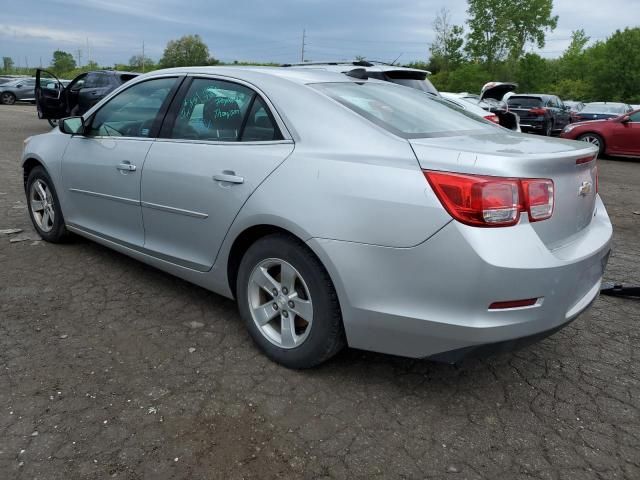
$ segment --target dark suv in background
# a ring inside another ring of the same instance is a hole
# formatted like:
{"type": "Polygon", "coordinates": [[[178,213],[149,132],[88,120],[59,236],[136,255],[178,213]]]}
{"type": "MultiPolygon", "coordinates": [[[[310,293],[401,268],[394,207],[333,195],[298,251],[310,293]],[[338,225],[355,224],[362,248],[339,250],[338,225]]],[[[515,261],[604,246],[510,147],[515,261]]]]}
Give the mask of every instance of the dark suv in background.
{"type": "Polygon", "coordinates": [[[39,119],[47,119],[52,126],[57,125],[57,120],[70,116],[82,115],[111,92],[123,84],[139,75],[137,73],[103,70],[84,73],[78,76],[65,86],[56,76],[45,70],[37,69],[36,74],[35,98],[39,119]]]}
{"type": "Polygon", "coordinates": [[[520,126],[523,132],[535,132],[543,135],[550,136],[554,132],[560,132],[567,125],[571,122],[571,117],[570,108],[564,105],[561,99],[555,95],[541,94],[514,94],[508,98],[508,102],[509,110],[519,115],[520,119],[520,126]]]}

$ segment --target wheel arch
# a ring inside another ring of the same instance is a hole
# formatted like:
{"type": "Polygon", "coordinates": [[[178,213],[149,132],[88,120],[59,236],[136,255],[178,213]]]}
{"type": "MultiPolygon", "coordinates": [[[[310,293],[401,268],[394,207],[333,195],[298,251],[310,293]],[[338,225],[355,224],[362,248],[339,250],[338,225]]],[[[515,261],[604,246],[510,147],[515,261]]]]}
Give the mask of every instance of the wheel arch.
{"type": "Polygon", "coordinates": [[[599,132],[595,131],[587,130],[589,131],[580,132],[576,138],[576,140],[582,141],[581,138],[588,135],[593,135],[599,137],[602,142],[601,151],[602,153],[606,153],[607,149],[607,141],[603,134],[599,132]]]}
{"type": "Polygon", "coordinates": [[[303,244],[305,244],[304,240],[290,231],[282,227],[271,224],[258,224],[246,228],[237,235],[233,242],[229,251],[227,262],[227,276],[228,286],[235,299],[236,296],[236,286],[239,267],[243,257],[246,252],[256,241],[269,235],[280,233],[289,236],[303,244]]]}
{"type": "Polygon", "coordinates": [[[28,178],[32,170],[37,167],[41,167],[50,175],[46,167],[43,162],[38,159],[34,157],[30,157],[25,159],[22,166],[23,170],[23,184],[26,192],[28,178]]]}

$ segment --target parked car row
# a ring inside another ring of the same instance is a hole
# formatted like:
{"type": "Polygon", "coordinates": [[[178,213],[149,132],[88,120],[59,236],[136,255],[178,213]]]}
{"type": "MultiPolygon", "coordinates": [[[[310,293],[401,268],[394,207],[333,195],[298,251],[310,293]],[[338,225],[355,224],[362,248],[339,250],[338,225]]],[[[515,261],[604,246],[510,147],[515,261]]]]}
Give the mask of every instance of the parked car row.
{"type": "MultiPolygon", "coordinates": [[[[40,237],[51,242],[62,242],[71,231],[237,301],[240,314],[254,342],[270,359],[292,368],[309,368],[328,359],[346,346],[398,355],[452,362],[479,351],[505,350],[549,335],[573,321],[597,298],[610,251],[612,227],[597,190],[596,146],[587,143],[523,135],[452,106],[429,88],[421,73],[381,67],[386,82],[372,77],[365,67],[353,66],[344,73],[313,67],[199,67],[159,70],[130,80],[79,116],[68,117],[50,132],[26,139],[22,161],[29,215],[40,237]]],[[[39,101],[52,100],[52,113],[66,112],[70,106],[59,88],[46,98],[41,87],[39,101]]]]}

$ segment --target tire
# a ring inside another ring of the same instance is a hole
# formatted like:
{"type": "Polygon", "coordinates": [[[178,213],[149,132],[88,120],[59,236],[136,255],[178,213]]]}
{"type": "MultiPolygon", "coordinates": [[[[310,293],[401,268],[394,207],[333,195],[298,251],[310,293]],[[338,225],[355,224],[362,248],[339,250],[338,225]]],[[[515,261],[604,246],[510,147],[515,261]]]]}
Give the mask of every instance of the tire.
{"type": "Polygon", "coordinates": [[[552,136],[553,128],[553,124],[552,120],[549,119],[546,123],[545,125],[545,129],[543,133],[543,135],[548,137],[552,136]]]}
{"type": "Polygon", "coordinates": [[[70,235],[66,228],[59,201],[53,183],[44,168],[39,166],[34,168],[29,174],[27,182],[27,201],[29,214],[34,227],[42,239],[48,242],[55,243],[61,243],[67,240],[70,235]],[[53,219],[50,217],[53,212],[53,219]],[[43,199],[47,199],[43,204],[43,199]]]}
{"type": "Polygon", "coordinates": [[[599,135],[595,133],[585,133],[576,138],[577,140],[582,141],[589,143],[598,148],[598,155],[601,156],[605,153],[605,147],[606,147],[604,139],[599,135]]]}
{"type": "Polygon", "coordinates": [[[285,234],[273,234],[260,239],[250,246],[240,262],[236,286],[238,309],[254,342],[270,359],[289,368],[298,369],[310,368],[319,365],[339,352],[345,345],[345,337],[337,294],[328,273],[314,254],[301,242],[285,234]],[[292,286],[293,290],[289,291],[287,285],[292,286]],[[284,325],[289,325],[290,329],[285,329],[284,325]]]}
{"type": "Polygon", "coordinates": [[[3,92],[0,96],[0,103],[4,104],[5,105],[11,105],[15,104],[16,100],[16,96],[13,93],[9,92],[3,92]]]}
{"type": "Polygon", "coordinates": [[[50,125],[50,126],[54,128],[58,126],[59,120],[57,119],[47,119],[47,120],[50,125]]]}

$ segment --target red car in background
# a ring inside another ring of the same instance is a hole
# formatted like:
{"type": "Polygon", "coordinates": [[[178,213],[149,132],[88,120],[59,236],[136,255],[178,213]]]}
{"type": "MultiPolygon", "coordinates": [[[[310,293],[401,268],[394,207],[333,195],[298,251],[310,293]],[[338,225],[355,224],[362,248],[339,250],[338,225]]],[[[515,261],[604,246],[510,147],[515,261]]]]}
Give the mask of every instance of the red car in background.
{"type": "Polygon", "coordinates": [[[586,141],[598,147],[600,155],[605,154],[615,156],[640,157],[640,110],[636,110],[615,118],[574,123],[567,125],[562,131],[560,137],[568,139],[586,141]]]}

